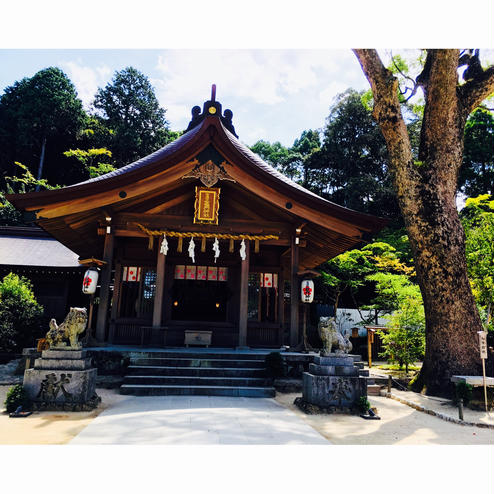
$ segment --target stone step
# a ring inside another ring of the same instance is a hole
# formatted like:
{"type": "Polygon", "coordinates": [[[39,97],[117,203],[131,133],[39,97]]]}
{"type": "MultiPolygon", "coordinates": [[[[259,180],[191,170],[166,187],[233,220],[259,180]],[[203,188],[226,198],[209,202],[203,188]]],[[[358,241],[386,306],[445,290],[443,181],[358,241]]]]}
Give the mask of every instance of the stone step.
{"type": "Polygon", "coordinates": [[[367,387],[367,394],[371,396],[380,396],[381,385],[373,384],[368,384],[367,387]]]}
{"type": "Polygon", "coordinates": [[[275,397],[275,389],[270,387],[214,386],[204,386],[196,385],[192,386],[174,385],[147,385],[125,384],[120,387],[120,393],[128,395],[148,396],[151,395],[157,396],[172,395],[195,395],[218,396],[247,397],[275,397]]]}
{"type": "Polygon", "coordinates": [[[205,377],[209,376],[214,377],[264,377],[266,371],[262,368],[255,368],[251,367],[247,368],[223,367],[188,367],[166,366],[152,366],[130,365],[127,369],[127,375],[140,375],[144,374],[158,376],[190,376],[205,377]]]}
{"type": "Polygon", "coordinates": [[[159,385],[206,386],[231,386],[250,387],[248,386],[265,387],[271,385],[271,381],[267,379],[253,378],[235,378],[213,377],[201,377],[179,376],[163,376],[141,375],[137,375],[133,376],[125,376],[123,384],[140,384],[159,385]]]}
{"type": "Polygon", "coordinates": [[[131,360],[132,365],[149,366],[183,367],[206,368],[215,368],[219,367],[224,368],[264,368],[265,364],[264,360],[235,359],[213,358],[199,358],[195,359],[191,358],[136,358],[131,360]]]}
{"type": "Polygon", "coordinates": [[[134,360],[140,358],[152,358],[179,359],[183,358],[192,359],[222,359],[245,360],[255,360],[264,361],[266,356],[269,352],[263,353],[252,353],[228,351],[207,352],[193,351],[147,351],[143,350],[143,351],[132,352],[132,359],[134,360]]]}

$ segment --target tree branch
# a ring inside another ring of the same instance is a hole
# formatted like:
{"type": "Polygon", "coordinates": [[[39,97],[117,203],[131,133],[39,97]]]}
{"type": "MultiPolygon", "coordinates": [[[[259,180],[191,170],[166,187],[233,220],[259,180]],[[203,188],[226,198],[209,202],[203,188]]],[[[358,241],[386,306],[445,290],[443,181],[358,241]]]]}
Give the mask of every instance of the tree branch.
{"type": "Polygon", "coordinates": [[[494,66],[490,66],[478,77],[466,83],[458,88],[458,95],[462,106],[467,116],[489,96],[494,93],[494,66]]]}
{"type": "Polygon", "coordinates": [[[379,124],[387,144],[391,165],[395,172],[404,172],[397,164],[401,163],[412,162],[412,153],[407,129],[401,113],[401,108],[398,96],[398,80],[383,64],[376,50],[372,49],[355,49],[354,51],[371,86],[374,97],[374,106],[373,115],[379,124]]]}

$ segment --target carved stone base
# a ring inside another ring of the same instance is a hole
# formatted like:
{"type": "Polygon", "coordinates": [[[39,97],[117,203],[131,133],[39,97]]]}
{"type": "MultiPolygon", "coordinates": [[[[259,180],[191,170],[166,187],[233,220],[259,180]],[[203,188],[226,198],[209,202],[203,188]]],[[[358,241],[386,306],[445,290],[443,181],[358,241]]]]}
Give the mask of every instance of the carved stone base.
{"type": "Polygon", "coordinates": [[[95,392],[94,396],[84,403],[77,403],[67,402],[63,403],[43,402],[33,402],[32,409],[36,411],[71,411],[75,412],[82,411],[91,411],[97,408],[101,401],[101,399],[95,392]]]}
{"type": "Polygon", "coordinates": [[[355,364],[355,357],[347,354],[337,354],[333,353],[325,356],[316,356],[313,363],[309,365],[309,372],[303,372],[303,395],[299,407],[308,413],[334,413],[338,411],[351,414],[357,402],[363,396],[367,396],[367,379],[361,375],[361,369],[355,364]],[[312,406],[316,412],[310,412],[312,406]]]}
{"type": "Polygon", "coordinates": [[[38,410],[64,410],[69,411],[90,410],[96,407],[100,401],[95,391],[96,378],[97,372],[96,368],[91,368],[91,360],[84,350],[52,349],[42,352],[41,358],[36,359],[34,368],[25,370],[23,386],[29,398],[33,403],[33,407],[38,410]]]}
{"type": "Polygon", "coordinates": [[[300,410],[309,415],[320,414],[332,414],[337,413],[350,414],[354,414],[356,415],[360,413],[358,408],[353,406],[351,407],[341,407],[335,406],[323,407],[310,403],[306,401],[301,397],[297,397],[294,401],[294,403],[300,410]]]}

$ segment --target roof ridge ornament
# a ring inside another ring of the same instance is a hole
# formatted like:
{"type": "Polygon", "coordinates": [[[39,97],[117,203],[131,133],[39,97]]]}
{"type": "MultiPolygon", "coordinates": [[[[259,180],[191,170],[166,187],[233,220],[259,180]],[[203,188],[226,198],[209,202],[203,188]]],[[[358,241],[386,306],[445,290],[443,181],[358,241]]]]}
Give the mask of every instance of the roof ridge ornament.
{"type": "Polygon", "coordinates": [[[224,166],[228,164],[225,160],[221,164],[217,164],[210,160],[202,164],[196,159],[192,163],[196,162],[194,169],[181,177],[182,179],[189,178],[197,178],[207,187],[211,187],[216,184],[220,180],[224,180],[236,182],[226,171],[224,166]]]}
{"type": "Polygon", "coordinates": [[[225,128],[238,138],[232,121],[233,113],[230,109],[226,109],[222,115],[222,105],[216,99],[216,84],[212,84],[211,93],[211,99],[205,102],[204,101],[202,113],[199,106],[194,106],[191,111],[192,116],[185,133],[196,127],[198,125],[207,117],[214,116],[219,117],[225,128]]]}

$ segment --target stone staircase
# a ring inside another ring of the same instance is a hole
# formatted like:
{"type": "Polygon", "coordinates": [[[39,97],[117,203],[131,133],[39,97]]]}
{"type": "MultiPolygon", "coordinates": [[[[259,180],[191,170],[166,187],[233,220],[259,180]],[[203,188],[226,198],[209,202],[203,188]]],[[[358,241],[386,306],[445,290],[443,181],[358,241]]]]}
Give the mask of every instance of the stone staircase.
{"type": "Polygon", "coordinates": [[[272,384],[272,380],[265,377],[264,354],[233,352],[235,351],[213,352],[196,351],[182,352],[165,351],[167,352],[143,352],[133,355],[126,375],[120,389],[120,394],[139,395],[195,395],[245,397],[274,397],[275,391],[272,384]]]}

